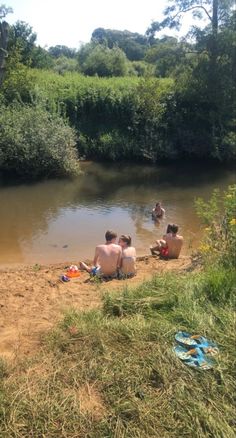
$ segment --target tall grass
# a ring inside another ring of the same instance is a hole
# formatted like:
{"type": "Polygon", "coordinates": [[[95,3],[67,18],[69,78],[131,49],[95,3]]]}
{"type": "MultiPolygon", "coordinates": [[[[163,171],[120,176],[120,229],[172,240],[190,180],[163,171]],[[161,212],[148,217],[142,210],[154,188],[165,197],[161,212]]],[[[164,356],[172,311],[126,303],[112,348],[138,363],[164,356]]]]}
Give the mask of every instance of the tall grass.
{"type": "Polygon", "coordinates": [[[158,158],[169,157],[177,154],[169,133],[167,118],[173,96],[173,79],[149,79],[145,80],[133,77],[105,78],[87,77],[74,72],[61,75],[52,72],[32,69],[28,73],[27,91],[22,86],[21,75],[17,84],[17,75],[10,76],[6,81],[7,87],[3,88],[3,92],[8,102],[19,97],[23,102],[30,103],[44,100],[47,110],[53,113],[58,112],[68,119],[71,126],[76,129],[78,140],[77,145],[79,154],[91,158],[115,160],[120,159],[146,159],[154,161],[158,158]],[[8,89],[12,90],[9,96],[8,89]]]}

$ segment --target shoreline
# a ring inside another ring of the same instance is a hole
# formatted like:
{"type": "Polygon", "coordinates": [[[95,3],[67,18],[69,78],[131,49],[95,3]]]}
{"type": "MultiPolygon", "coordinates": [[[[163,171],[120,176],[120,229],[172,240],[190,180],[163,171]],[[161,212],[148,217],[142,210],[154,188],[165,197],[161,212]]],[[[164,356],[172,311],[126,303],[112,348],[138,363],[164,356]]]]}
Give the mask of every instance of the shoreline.
{"type": "MultiPolygon", "coordinates": [[[[69,266],[72,264],[78,264],[79,266],[79,261],[70,261],[64,260],[66,261],[53,263],[49,262],[43,263],[43,264],[35,262],[36,263],[6,263],[0,264],[0,272],[6,270],[6,269],[13,270],[23,270],[29,268],[33,268],[38,265],[41,269],[45,269],[49,267],[56,267],[54,268],[69,266]]],[[[148,258],[154,257],[150,254],[144,254],[146,255],[137,256],[136,259],[138,261],[143,261],[148,258]]],[[[92,264],[93,261],[90,259],[85,259],[84,262],[88,264],[92,264]]],[[[181,258],[185,257],[189,257],[191,255],[187,255],[183,254],[181,258]]]]}

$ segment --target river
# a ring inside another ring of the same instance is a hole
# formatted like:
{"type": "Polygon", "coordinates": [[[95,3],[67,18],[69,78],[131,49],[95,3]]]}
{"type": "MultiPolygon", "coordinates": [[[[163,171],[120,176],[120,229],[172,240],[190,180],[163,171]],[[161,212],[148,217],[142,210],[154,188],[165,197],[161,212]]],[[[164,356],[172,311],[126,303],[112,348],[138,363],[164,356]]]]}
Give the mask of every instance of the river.
{"type": "Polygon", "coordinates": [[[27,184],[0,184],[0,264],[39,264],[63,262],[75,263],[80,260],[93,257],[95,245],[104,241],[104,234],[107,229],[113,229],[119,234],[130,234],[139,256],[149,253],[149,247],[157,238],[162,236],[168,223],[177,223],[184,238],[183,254],[189,254],[198,244],[201,234],[200,224],[194,209],[194,199],[200,196],[208,200],[214,188],[225,189],[236,181],[234,171],[217,166],[211,167],[200,164],[152,166],[120,163],[115,165],[85,162],[81,164],[83,175],[74,180],[52,180],[27,184]],[[156,225],[151,218],[151,209],[157,201],[161,201],[166,211],[166,218],[156,225]]]}

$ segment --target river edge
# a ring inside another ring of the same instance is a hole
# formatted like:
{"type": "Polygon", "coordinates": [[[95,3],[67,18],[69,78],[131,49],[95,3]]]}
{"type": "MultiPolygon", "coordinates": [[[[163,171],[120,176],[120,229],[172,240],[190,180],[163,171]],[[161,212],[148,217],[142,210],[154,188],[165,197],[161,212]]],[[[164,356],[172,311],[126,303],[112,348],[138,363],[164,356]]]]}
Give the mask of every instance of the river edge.
{"type": "Polygon", "coordinates": [[[65,313],[73,308],[77,310],[86,310],[101,307],[103,294],[107,292],[112,293],[121,290],[125,287],[135,287],[160,273],[175,271],[182,273],[196,269],[196,264],[193,256],[183,256],[175,260],[162,260],[155,256],[145,256],[137,257],[137,274],[134,278],[125,280],[115,280],[104,282],[91,281],[88,273],[82,271],[80,277],[71,279],[69,283],[63,283],[59,278],[70,264],[66,262],[57,264],[39,265],[28,265],[0,267],[0,356],[6,359],[15,361],[20,358],[30,356],[41,348],[42,339],[48,331],[54,327],[56,323],[60,321],[65,313]]]}

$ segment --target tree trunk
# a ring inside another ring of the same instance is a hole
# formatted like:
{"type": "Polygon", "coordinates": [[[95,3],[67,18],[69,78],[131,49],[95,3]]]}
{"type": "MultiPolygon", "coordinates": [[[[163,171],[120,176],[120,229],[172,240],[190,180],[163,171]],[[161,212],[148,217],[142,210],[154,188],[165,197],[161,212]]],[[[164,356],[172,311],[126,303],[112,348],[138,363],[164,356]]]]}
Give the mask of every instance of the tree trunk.
{"type": "Polygon", "coordinates": [[[213,0],[212,18],[212,32],[215,37],[217,36],[218,32],[218,18],[219,0],[213,0]]]}
{"type": "Polygon", "coordinates": [[[7,48],[8,36],[9,26],[7,22],[3,21],[4,22],[0,22],[0,86],[1,86],[3,79],[4,75],[4,71],[5,59],[7,56],[7,48]]]}

